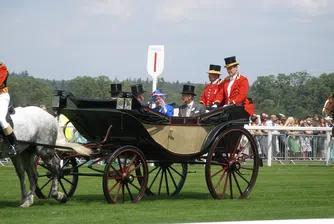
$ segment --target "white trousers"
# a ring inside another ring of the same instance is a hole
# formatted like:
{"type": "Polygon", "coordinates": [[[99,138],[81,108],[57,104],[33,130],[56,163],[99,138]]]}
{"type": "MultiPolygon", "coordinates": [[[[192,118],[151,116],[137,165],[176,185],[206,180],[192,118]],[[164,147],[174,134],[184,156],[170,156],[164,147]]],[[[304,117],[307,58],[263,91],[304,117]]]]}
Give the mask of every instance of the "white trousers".
{"type": "Polygon", "coordinates": [[[3,129],[7,128],[9,125],[6,120],[6,116],[8,111],[9,101],[10,103],[10,97],[8,93],[3,93],[1,94],[0,95],[0,127],[3,129]]]}

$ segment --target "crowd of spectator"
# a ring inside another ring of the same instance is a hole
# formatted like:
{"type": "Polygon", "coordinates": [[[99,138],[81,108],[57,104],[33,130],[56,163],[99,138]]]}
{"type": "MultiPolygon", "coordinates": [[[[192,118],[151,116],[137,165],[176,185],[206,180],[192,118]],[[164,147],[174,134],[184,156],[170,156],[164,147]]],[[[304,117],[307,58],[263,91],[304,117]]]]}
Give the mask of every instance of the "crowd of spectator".
{"type": "MultiPolygon", "coordinates": [[[[282,158],[286,156],[285,154],[288,153],[288,157],[313,160],[314,159],[320,160],[324,159],[324,147],[326,136],[325,131],[300,131],[278,130],[273,132],[273,143],[272,147],[273,157],[282,158]]],[[[315,113],[304,118],[304,119],[293,117],[287,117],[283,114],[273,115],[269,117],[266,113],[262,113],[259,115],[255,115],[251,116],[250,123],[251,126],[268,126],[272,127],[276,126],[295,127],[331,127],[333,126],[331,117],[319,117],[319,114],[315,113]]],[[[268,130],[251,130],[251,132],[255,137],[260,153],[264,157],[266,157],[268,148],[267,146],[268,142],[268,135],[267,137],[268,130]]]]}

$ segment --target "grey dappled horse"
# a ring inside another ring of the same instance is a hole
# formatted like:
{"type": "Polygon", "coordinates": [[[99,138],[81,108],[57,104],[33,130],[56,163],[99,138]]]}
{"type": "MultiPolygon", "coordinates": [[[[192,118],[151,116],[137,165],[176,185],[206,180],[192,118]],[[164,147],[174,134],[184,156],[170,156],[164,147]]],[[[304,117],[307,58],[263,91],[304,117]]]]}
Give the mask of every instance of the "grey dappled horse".
{"type": "MultiPolygon", "coordinates": [[[[51,187],[51,196],[61,202],[66,202],[67,199],[65,193],[59,192],[58,183],[59,160],[55,157],[55,148],[51,147],[39,146],[20,143],[18,149],[20,153],[11,158],[12,161],[20,181],[21,191],[21,196],[20,207],[28,207],[32,205],[37,181],[37,176],[35,168],[34,159],[37,153],[53,174],[53,181],[51,187]],[[27,173],[30,185],[29,191],[27,191],[25,184],[25,172],[27,173]]],[[[55,118],[51,115],[39,107],[29,106],[30,107],[16,108],[16,114],[11,115],[14,125],[14,130],[18,140],[55,146],[57,141],[59,126],[55,118]]],[[[0,143],[0,150],[2,157],[6,157],[9,147],[5,140],[4,142],[0,143]]]]}

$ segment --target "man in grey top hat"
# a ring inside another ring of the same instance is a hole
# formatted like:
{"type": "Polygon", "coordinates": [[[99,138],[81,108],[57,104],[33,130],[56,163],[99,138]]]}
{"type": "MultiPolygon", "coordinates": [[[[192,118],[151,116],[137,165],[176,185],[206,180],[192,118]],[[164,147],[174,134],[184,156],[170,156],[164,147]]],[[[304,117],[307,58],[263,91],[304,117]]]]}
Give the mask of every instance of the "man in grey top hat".
{"type": "Polygon", "coordinates": [[[183,85],[182,98],[184,105],[182,105],[179,109],[179,116],[182,117],[194,117],[199,116],[205,113],[206,111],[206,109],[204,105],[203,104],[199,104],[194,102],[194,96],[196,96],[195,91],[194,93],[195,86],[189,85],[183,85]]]}

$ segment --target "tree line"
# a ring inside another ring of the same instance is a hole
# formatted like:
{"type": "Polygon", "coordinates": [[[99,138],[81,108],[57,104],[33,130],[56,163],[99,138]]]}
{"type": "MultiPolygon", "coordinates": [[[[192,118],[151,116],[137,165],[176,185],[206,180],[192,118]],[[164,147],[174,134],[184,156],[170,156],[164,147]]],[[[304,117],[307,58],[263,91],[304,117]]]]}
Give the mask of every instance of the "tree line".
{"type": "MultiPolygon", "coordinates": [[[[261,76],[250,86],[249,95],[252,98],[255,105],[255,112],[258,114],[262,112],[269,114],[275,114],[282,113],[288,116],[292,116],[302,118],[316,112],[320,114],[327,96],[334,92],[334,73],[322,74],[318,77],[312,76],[305,71],[293,73],[288,75],[284,74],[261,76]]],[[[141,83],[145,91],[145,99],[149,102],[152,91],[152,81],[148,79],[144,80],[140,78],[134,79],[128,79],[120,81],[115,77],[113,80],[106,76],[91,77],[89,76],[79,76],[71,80],[52,80],[35,78],[26,71],[19,73],[11,72],[7,83],[9,87],[12,102],[16,106],[22,106],[33,105],[38,106],[44,104],[51,113],[52,109],[51,100],[56,89],[62,89],[71,92],[76,96],[81,97],[99,99],[106,99],[110,98],[110,83],[122,83],[122,87],[124,91],[130,91],[130,85],[141,83]]],[[[157,88],[168,94],[167,103],[176,103],[178,106],[182,104],[181,96],[182,86],[185,84],[190,84],[195,86],[195,90],[197,95],[195,101],[199,101],[205,87],[206,83],[194,83],[190,82],[184,83],[178,81],[168,82],[162,77],[159,79],[157,88]]]]}

